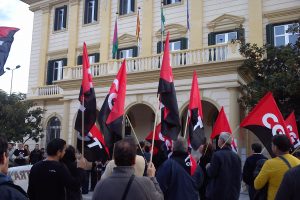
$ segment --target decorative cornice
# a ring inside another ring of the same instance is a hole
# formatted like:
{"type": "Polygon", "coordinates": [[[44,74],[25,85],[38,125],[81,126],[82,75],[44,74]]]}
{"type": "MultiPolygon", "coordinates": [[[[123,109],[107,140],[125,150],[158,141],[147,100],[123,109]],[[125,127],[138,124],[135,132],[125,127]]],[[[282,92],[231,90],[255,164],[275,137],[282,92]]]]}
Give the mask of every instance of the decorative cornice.
{"type": "Polygon", "coordinates": [[[134,46],[138,43],[137,42],[136,36],[128,34],[124,33],[126,34],[124,34],[119,37],[118,36],[119,48],[122,48],[127,47],[134,46]]]}
{"type": "Polygon", "coordinates": [[[244,17],[236,16],[228,14],[223,14],[223,15],[218,17],[207,24],[208,28],[212,30],[210,31],[215,31],[215,32],[228,30],[233,29],[240,27],[240,26],[245,20],[245,18],[244,17]]]}
{"type": "Polygon", "coordinates": [[[67,56],[68,52],[68,49],[64,49],[62,50],[49,52],[48,51],[47,56],[51,58],[51,59],[60,58],[67,56]]]}
{"type": "Polygon", "coordinates": [[[300,6],[296,7],[294,7],[282,9],[274,11],[269,12],[265,12],[264,15],[269,21],[271,23],[278,23],[290,21],[296,20],[300,20],[300,6]]]}
{"type": "MultiPolygon", "coordinates": [[[[101,43],[94,43],[96,44],[91,44],[87,45],[87,48],[89,52],[90,53],[97,52],[95,51],[99,52],[100,44],[101,43]]],[[[83,49],[83,46],[79,47],[78,48],[77,46],[76,51],[82,53],[83,49]]]]}
{"type": "MultiPolygon", "coordinates": [[[[169,24],[171,25],[166,25],[165,28],[165,32],[169,32],[170,34],[170,39],[174,38],[174,39],[178,38],[185,37],[187,32],[187,28],[185,26],[178,24],[169,24]]],[[[155,35],[159,40],[161,36],[161,29],[159,29],[155,34],[155,35]]]]}
{"type": "MultiPolygon", "coordinates": [[[[31,6],[28,8],[33,12],[40,10],[44,10],[43,9],[48,7],[50,8],[54,5],[62,3],[69,2],[68,0],[21,0],[25,3],[31,6]]],[[[79,1],[77,0],[70,0],[73,1],[79,1]]]]}

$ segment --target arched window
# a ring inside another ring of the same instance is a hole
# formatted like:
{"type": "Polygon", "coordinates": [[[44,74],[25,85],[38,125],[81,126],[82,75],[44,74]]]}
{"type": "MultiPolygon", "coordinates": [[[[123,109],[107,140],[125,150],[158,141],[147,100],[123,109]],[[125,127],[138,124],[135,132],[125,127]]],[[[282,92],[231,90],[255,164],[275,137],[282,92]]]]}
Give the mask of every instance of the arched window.
{"type": "Polygon", "coordinates": [[[61,123],[59,119],[56,117],[52,117],[49,121],[47,125],[47,135],[46,140],[47,144],[52,140],[56,138],[60,138],[61,127],[61,123]]]}

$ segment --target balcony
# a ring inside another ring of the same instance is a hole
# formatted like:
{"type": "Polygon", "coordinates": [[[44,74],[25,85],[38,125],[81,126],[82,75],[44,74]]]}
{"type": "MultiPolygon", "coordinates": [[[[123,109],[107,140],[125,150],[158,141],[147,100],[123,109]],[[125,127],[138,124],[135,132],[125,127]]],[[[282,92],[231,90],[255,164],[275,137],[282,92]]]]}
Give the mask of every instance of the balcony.
{"type": "Polygon", "coordinates": [[[63,90],[57,85],[48,85],[40,87],[32,88],[31,93],[30,91],[27,95],[27,99],[41,99],[48,98],[46,99],[55,98],[59,98],[63,97],[63,90]]]}

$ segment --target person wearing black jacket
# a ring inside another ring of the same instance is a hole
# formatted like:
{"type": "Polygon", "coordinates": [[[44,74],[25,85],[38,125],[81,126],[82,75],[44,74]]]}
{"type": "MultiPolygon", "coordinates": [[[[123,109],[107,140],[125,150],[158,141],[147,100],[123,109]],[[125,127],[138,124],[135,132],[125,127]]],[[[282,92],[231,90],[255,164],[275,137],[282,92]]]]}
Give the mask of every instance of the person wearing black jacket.
{"type": "Polygon", "coordinates": [[[254,186],[254,179],[255,179],[254,175],[254,171],[256,167],[257,163],[257,161],[263,159],[268,159],[263,155],[262,154],[262,148],[261,144],[257,143],[253,143],[251,146],[252,151],[252,155],[247,158],[244,165],[243,170],[243,181],[248,185],[248,189],[250,200],[253,200],[254,198],[255,191],[254,186]]]}
{"type": "Polygon", "coordinates": [[[56,138],[48,143],[47,148],[47,153],[48,155],[46,159],[33,165],[30,171],[29,178],[28,193],[30,200],[66,200],[66,196],[65,189],[75,190],[81,186],[81,181],[84,176],[83,168],[86,168],[86,160],[82,157],[78,160],[77,165],[79,172],[79,177],[73,177],[67,168],[60,161],[63,157],[65,153],[66,147],[66,143],[63,139],[56,138]]]}
{"type": "Polygon", "coordinates": [[[5,138],[1,136],[0,137],[0,199],[3,200],[28,200],[27,195],[25,191],[20,187],[14,184],[13,183],[13,182],[9,176],[7,176],[8,170],[9,157],[8,156],[8,144],[5,138]]]}
{"type": "Polygon", "coordinates": [[[29,163],[33,165],[34,164],[42,160],[43,158],[42,153],[39,148],[39,144],[36,144],[35,147],[36,148],[32,151],[31,152],[29,158],[29,163]]]}

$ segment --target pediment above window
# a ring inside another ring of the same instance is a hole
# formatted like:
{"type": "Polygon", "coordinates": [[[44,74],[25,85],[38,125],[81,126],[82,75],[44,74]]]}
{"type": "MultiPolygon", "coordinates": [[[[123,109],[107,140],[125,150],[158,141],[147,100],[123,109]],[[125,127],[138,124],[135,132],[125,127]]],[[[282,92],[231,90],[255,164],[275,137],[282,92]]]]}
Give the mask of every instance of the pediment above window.
{"type": "Polygon", "coordinates": [[[122,48],[130,46],[135,46],[137,45],[137,41],[136,36],[128,34],[124,33],[126,34],[124,34],[119,37],[118,38],[119,48],[122,48]]]}
{"type": "Polygon", "coordinates": [[[228,14],[223,14],[223,15],[218,17],[207,24],[207,25],[211,32],[218,32],[235,29],[240,27],[243,23],[245,20],[245,18],[244,17],[236,16],[228,14]]]}
{"type": "MultiPolygon", "coordinates": [[[[185,37],[187,32],[187,28],[185,26],[178,24],[169,24],[171,25],[166,25],[165,28],[165,34],[166,36],[167,32],[170,32],[170,38],[172,39],[176,38],[180,38],[185,37]]],[[[160,40],[161,36],[161,29],[160,29],[156,32],[155,36],[160,40]]]]}

